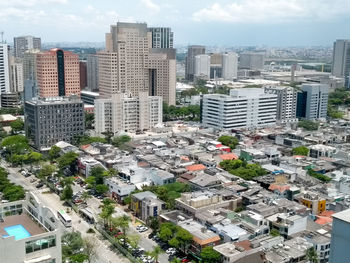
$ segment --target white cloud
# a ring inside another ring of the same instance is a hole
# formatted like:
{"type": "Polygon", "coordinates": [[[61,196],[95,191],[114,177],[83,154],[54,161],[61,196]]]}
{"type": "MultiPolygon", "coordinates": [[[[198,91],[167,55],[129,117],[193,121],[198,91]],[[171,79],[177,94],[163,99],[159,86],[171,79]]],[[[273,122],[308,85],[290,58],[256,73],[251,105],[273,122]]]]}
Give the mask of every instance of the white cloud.
{"type": "Polygon", "coordinates": [[[0,6],[7,7],[30,7],[38,5],[51,4],[64,4],[68,3],[68,0],[1,0],[0,2],[0,6]]]}
{"type": "Polygon", "coordinates": [[[160,10],[160,6],[156,4],[151,0],[141,0],[142,3],[151,11],[155,13],[158,13],[160,10]]]}
{"type": "Polygon", "coordinates": [[[311,21],[329,20],[342,15],[347,15],[350,7],[350,1],[346,0],[335,0],[331,1],[327,0],[236,0],[231,3],[225,5],[217,2],[208,7],[198,10],[192,14],[192,19],[196,21],[214,21],[240,23],[276,23],[287,22],[295,20],[313,20],[311,21]]]}

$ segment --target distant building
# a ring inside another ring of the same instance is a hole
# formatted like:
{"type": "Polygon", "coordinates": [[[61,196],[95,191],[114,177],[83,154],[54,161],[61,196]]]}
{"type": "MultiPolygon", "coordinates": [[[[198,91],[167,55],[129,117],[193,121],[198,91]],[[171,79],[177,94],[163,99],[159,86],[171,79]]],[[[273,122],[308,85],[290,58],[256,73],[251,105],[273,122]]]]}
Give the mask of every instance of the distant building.
{"type": "Polygon", "coordinates": [[[277,122],[284,123],[298,122],[297,121],[296,115],[297,99],[297,91],[295,88],[286,86],[265,86],[265,93],[272,94],[276,94],[277,96],[277,113],[276,118],[277,122]]]}
{"type": "Polygon", "coordinates": [[[23,92],[24,87],[23,70],[23,64],[22,62],[17,60],[13,57],[10,60],[10,91],[20,93],[18,92],[23,92]]]}
{"type": "Polygon", "coordinates": [[[9,47],[8,45],[4,43],[0,43],[0,68],[3,70],[0,70],[0,94],[7,92],[10,92],[10,81],[9,62],[9,47]]]}
{"type": "Polygon", "coordinates": [[[222,64],[223,60],[222,54],[218,53],[213,53],[211,54],[210,55],[210,79],[217,79],[222,78],[222,74],[223,66],[222,64]]]}
{"type": "Polygon", "coordinates": [[[194,80],[195,72],[195,58],[198,54],[199,55],[205,54],[205,47],[203,46],[196,45],[192,45],[188,47],[188,50],[186,59],[185,76],[186,80],[192,81],[194,80]]]}
{"type": "Polygon", "coordinates": [[[99,98],[99,93],[85,90],[82,90],[81,93],[81,100],[86,104],[93,105],[95,104],[95,100],[99,98]]]}
{"type": "Polygon", "coordinates": [[[51,50],[38,53],[37,56],[37,83],[39,91],[38,94],[41,97],[52,97],[61,96],[80,95],[80,88],[79,65],[79,59],[78,55],[73,53],[69,51],[64,51],[60,49],[51,49],[51,50]]]}
{"type": "Polygon", "coordinates": [[[87,89],[90,91],[97,91],[99,88],[99,82],[98,63],[98,56],[95,54],[91,54],[87,56],[87,60],[86,64],[87,70],[87,89]]]}
{"type": "Polygon", "coordinates": [[[264,64],[265,54],[261,53],[257,53],[249,52],[248,53],[244,53],[240,54],[240,59],[239,68],[243,69],[256,70],[263,70],[264,66],[264,64]]]}
{"type": "Polygon", "coordinates": [[[256,88],[251,88],[247,89],[231,89],[230,95],[214,94],[208,94],[203,96],[202,117],[202,122],[203,126],[226,130],[235,129],[243,129],[256,128],[268,126],[272,126],[276,124],[277,102],[277,95],[273,94],[265,94],[264,89],[256,88]]]}
{"type": "Polygon", "coordinates": [[[328,97],[329,91],[329,86],[325,84],[302,84],[301,88],[301,92],[297,93],[297,114],[296,114],[298,118],[304,118],[310,120],[323,120],[327,118],[328,97]]]}
{"type": "Polygon", "coordinates": [[[300,195],[299,202],[307,207],[311,210],[313,215],[317,215],[321,213],[326,210],[326,200],[327,199],[323,198],[317,194],[312,192],[307,192],[300,195]]]}
{"type": "Polygon", "coordinates": [[[331,242],[330,255],[329,262],[332,263],[349,262],[350,233],[350,209],[344,211],[333,214],[332,232],[331,237],[331,242]]]}
{"type": "Polygon", "coordinates": [[[153,127],[162,123],[162,98],[158,96],[148,96],[147,92],[140,92],[138,97],[132,97],[125,94],[113,94],[110,99],[99,99],[95,100],[95,130],[97,134],[109,131],[114,134],[121,131],[128,132],[135,132],[139,130],[149,130],[153,127]]]}
{"type": "Polygon", "coordinates": [[[61,240],[61,224],[57,217],[57,213],[43,204],[33,193],[27,192],[24,200],[0,204],[0,248],[1,262],[18,262],[31,263],[38,262],[62,263],[61,240]]]}
{"type": "Polygon", "coordinates": [[[25,51],[32,49],[41,49],[41,38],[36,37],[32,36],[23,36],[19,37],[15,37],[14,40],[14,56],[20,58],[22,58],[25,51]]]}
{"type": "Polygon", "coordinates": [[[173,48],[174,35],[170,28],[166,27],[151,27],[147,29],[152,33],[152,48],[173,48]]]}
{"type": "Polygon", "coordinates": [[[79,69],[80,85],[80,89],[82,90],[86,88],[87,86],[87,62],[85,61],[79,61],[79,69]]]}
{"type": "Polygon", "coordinates": [[[235,53],[233,52],[229,52],[222,55],[222,78],[225,80],[231,80],[237,79],[238,59],[238,55],[235,53]]]}
{"type": "Polygon", "coordinates": [[[72,96],[68,97],[63,97],[43,98],[25,102],[25,125],[26,135],[36,149],[44,150],[49,148],[53,145],[60,141],[63,141],[71,143],[77,135],[83,135],[85,130],[84,115],[84,109],[82,101],[76,96],[72,96]]]}
{"type": "Polygon", "coordinates": [[[35,81],[36,83],[36,58],[37,54],[41,51],[38,49],[29,49],[31,50],[27,50],[23,55],[23,59],[22,57],[23,63],[23,77],[24,81],[30,79],[35,81]]]}
{"type": "Polygon", "coordinates": [[[349,88],[350,65],[350,40],[336,40],[336,42],[334,42],[333,49],[333,56],[332,71],[332,75],[336,76],[337,77],[341,77],[345,79],[345,87],[349,88]]]}
{"type": "Polygon", "coordinates": [[[18,92],[7,92],[1,94],[1,107],[4,108],[19,108],[21,104],[20,100],[20,96],[18,92]]]}
{"type": "Polygon", "coordinates": [[[195,58],[195,71],[194,75],[196,79],[202,79],[209,80],[210,78],[210,56],[205,54],[201,54],[203,55],[197,55],[195,58]]]}

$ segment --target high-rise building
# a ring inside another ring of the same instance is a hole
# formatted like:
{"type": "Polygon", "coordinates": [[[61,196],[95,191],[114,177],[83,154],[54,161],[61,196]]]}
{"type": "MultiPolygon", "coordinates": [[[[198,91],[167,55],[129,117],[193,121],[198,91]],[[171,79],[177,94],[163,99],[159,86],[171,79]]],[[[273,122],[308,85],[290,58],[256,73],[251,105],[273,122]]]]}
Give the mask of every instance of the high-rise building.
{"type": "Polygon", "coordinates": [[[350,88],[350,83],[349,79],[350,73],[350,40],[336,40],[336,42],[334,42],[333,49],[333,58],[332,71],[332,75],[333,75],[337,77],[345,78],[345,87],[350,88]]]}
{"type": "Polygon", "coordinates": [[[286,86],[265,86],[265,93],[272,94],[276,94],[277,96],[277,113],[276,118],[277,122],[282,123],[287,123],[296,122],[297,120],[296,116],[297,96],[297,91],[295,88],[286,86]]]}
{"type": "Polygon", "coordinates": [[[238,58],[238,56],[236,53],[232,52],[229,52],[222,55],[222,78],[225,80],[231,80],[237,79],[238,58]]]}
{"type": "Polygon", "coordinates": [[[37,149],[41,150],[50,148],[53,145],[60,141],[64,141],[72,143],[76,135],[83,135],[85,130],[84,115],[84,107],[83,103],[78,96],[75,95],[68,97],[38,98],[25,102],[25,126],[26,134],[31,144],[37,149]]]}
{"type": "Polygon", "coordinates": [[[138,97],[132,97],[125,94],[114,94],[108,99],[99,99],[95,100],[95,130],[98,135],[108,131],[114,134],[118,132],[135,132],[138,130],[149,130],[158,124],[162,124],[162,97],[158,96],[148,96],[148,92],[140,92],[138,97]]]}
{"type": "Polygon", "coordinates": [[[350,209],[348,209],[343,211],[336,213],[332,215],[333,220],[332,225],[331,241],[330,254],[329,263],[349,262],[349,255],[348,251],[350,246],[350,209]]]}
{"type": "Polygon", "coordinates": [[[80,84],[80,89],[82,90],[86,88],[87,86],[87,62],[85,61],[79,61],[79,68],[80,84]]]}
{"type": "Polygon", "coordinates": [[[98,68],[98,56],[95,54],[91,54],[87,56],[87,90],[92,91],[97,91],[99,88],[99,82],[98,73],[99,75],[98,68]]]}
{"type": "Polygon", "coordinates": [[[259,70],[263,70],[264,66],[264,64],[265,54],[261,53],[247,52],[248,53],[244,53],[240,54],[240,60],[239,67],[242,69],[259,70]]]}
{"type": "Polygon", "coordinates": [[[171,28],[165,27],[151,27],[147,29],[151,32],[152,36],[152,48],[173,48],[173,37],[174,39],[173,33],[171,30],[171,28]]]}
{"type": "Polygon", "coordinates": [[[99,90],[101,98],[110,98],[111,94],[122,93],[132,94],[132,96],[138,96],[139,92],[147,92],[153,96],[162,96],[164,101],[171,105],[175,105],[176,71],[176,53],[174,49],[151,48],[151,32],[149,32],[145,23],[124,23],[118,22],[116,26],[111,26],[111,32],[106,34],[106,51],[98,52],[99,60],[99,90]]]}
{"type": "Polygon", "coordinates": [[[10,92],[19,93],[19,92],[23,92],[24,87],[23,74],[23,63],[17,59],[16,59],[13,57],[11,57],[10,60],[10,92]]]}
{"type": "Polygon", "coordinates": [[[197,55],[195,58],[195,71],[194,75],[196,79],[202,79],[209,80],[210,76],[210,72],[211,60],[210,56],[205,54],[201,54],[203,55],[197,55]]]}
{"type": "Polygon", "coordinates": [[[268,126],[272,126],[276,124],[277,102],[277,95],[273,94],[266,94],[263,88],[247,88],[243,89],[230,89],[230,95],[212,94],[203,95],[202,110],[202,123],[204,127],[211,127],[217,129],[227,130],[236,129],[253,129],[268,126]]]}
{"type": "Polygon", "coordinates": [[[8,45],[4,43],[0,43],[0,94],[7,92],[10,92],[10,85],[9,58],[9,47],[8,45]]]}
{"type": "Polygon", "coordinates": [[[194,80],[195,70],[195,58],[198,54],[199,55],[205,54],[205,48],[204,46],[196,45],[192,45],[188,47],[188,50],[186,58],[185,77],[186,80],[192,81],[194,80]]]}
{"type": "Polygon", "coordinates": [[[27,50],[23,55],[23,77],[24,81],[30,79],[35,81],[36,83],[36,60],[37,54],[41,51],[38,49],[30,49],[32,50],[27,50]]]}
{"type": "Polygon", "coordinates": [[[210,79],[215,79],[222,78],[222,66],[223,58],[222,54],[218,53],[213,53],[211,54],[210,55],[210,79]]]}
{"type": "Polygon", "coordinates": [[[326,119],[327,115],[328,97],[329,90],[329,86],[325,84],[302,84],[301,90],[297,95],[297,112],[296,116],[299,118],[304,118],[310,120],[322,120],[326,119]]]}
{"type": "Polygon", "coordinates": [[[79,59],[78,55],[68,51],[64,51],[60,49],[53,49],[43,52],[37,53],[37,75],[38,95],[41,97],[45,97],[68,96],[73,94],[80,95],[80,87],[79,64],[79,59]]]}
{"type": "Polygon", "coordinates": [[[14,40],[14,56],[20,58],[22,58],[25,51],[32,49],[41,49],[41,39],[33,36],[22,36],[20,37],[15,37],[14,40]]]}

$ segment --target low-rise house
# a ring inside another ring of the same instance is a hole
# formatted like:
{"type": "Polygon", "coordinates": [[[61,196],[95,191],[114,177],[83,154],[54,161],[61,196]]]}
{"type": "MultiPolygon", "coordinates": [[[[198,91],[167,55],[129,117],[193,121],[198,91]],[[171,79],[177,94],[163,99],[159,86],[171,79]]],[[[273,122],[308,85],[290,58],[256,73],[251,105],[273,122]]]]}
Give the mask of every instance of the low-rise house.
{"type": "Polygon", "coordinates": [[[146,197],[142,200],[141,205],[141,217],[140,217],[143,221],[147,222],[147,221],[150,217],[154,217],[157,218],[160,213],[164,208],[165,210],[165,203],[162,201],[156,198],[152,197],[146,197]]]}
{"type": "Polygon", "coordinates": [[[124,198],[128,197],[136,188],[135,185],[122,180],[116,177],[110,177],[112,178],[107,178],[104,180],[104,184],[105,184],[109,187],[109,191],[113,199],[118,200],[116,201],[120,203],[123,202],[124,198]]]}
{"type": "Polygon", "coordinates": [[[293,212],[291,213],[278,213],[269,217],[266,217],[270,224],[271,228],[271,229],[275,229],[279,231],[280,235],[286,238],[290,237],[290,236],[302,231],[306,230],[307,226],[307,216],[304,216],[298,215],[293,212]]]}
{"type": "Polygon", "coordinates": [[[260,249],[246,249],[240,246],[236,246],[235,244],[231,243],[228,242],[214,247],[214,250],[221,254],[221,263],[247,263],[251,262],[258,263],[263,263],[265,262],[264,257],[264,252],[259,250],[260,249]]]}
{"type": "Polygon", "coordinates": [[[320,229],[316,231],[307,231],[300,236],[306,239],[306,240],[312,244],[316,251],[318,255],[319,263],[326,263],[329,261],[330,251],[331,235],[327,231],[323,229],[320,229]]]}
{"type": "Polygon", "coordinates": [[[335,152],[336,152],[336,148],[335,147],[321,144],[315,144],[317,145],[313,145],[309,146],[309,156],[313,158],[328,157],[332,157],[335,152]]]}
{"type": "Polygon", "coordinates": [[[156,185],[162,185],[171,183],[175,182],[175,178],[173,174],[169,173],[169,172],[154,168],[150,168],[152,169],[148,169],[149,179],[156,185]]]}
{"type": "Polygon", "coordinates": [[[219,235],[221,239],[225,242],[240,241],[248,239],[249,235],[249,233],[245,230],[241,228],[237,225],[231,223],[230,219],[225,219],[219,223],[214,225],[210,228],[212,230],[219,235]]]}
{"type": "Polygon", "coordinates": [[[90,174],[91,169],[97,166],[99,166],[107,170],[100,162],[96,160],[92,157],[88,156],[83,156],[85,157],[79,157],[77,161],[77,163],[79,175],[83,176],[87,178],[90,174]]]}
{"type": "Polygon", "coordinates": [[[130,208],[134,212],[136,216],[141,218],[143,209],[142,210],[143,201],[144,199],[149,198],[157,199],[157,196],[153,193],[149,191],[143,191],[145,192],[136,193],[131,195],[131,199],[130,208]]]}
{"type": "Polygon", "coordinates": [[[299,202],[311,210],[312,214],[317,215],[321,213],[326,210],[326,199],[320,196],[319,194],[312,192],[308,191],[310,192],[306,192],[302,193],[301,194],[296,196],[295,199],[299,200],[299,202]]]}

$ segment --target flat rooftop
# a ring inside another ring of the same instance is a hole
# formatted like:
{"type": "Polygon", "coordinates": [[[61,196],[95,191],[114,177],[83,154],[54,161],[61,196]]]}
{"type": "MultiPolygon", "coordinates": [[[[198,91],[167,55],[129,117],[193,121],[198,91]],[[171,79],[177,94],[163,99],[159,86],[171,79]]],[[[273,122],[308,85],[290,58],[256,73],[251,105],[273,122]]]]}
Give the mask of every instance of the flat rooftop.
{"type": "Polygon", "coordinates": [[[47,232],[42,228],[35,222],[27,214],[23,213],[24,214],[18,215],[7,216],[3,218],[4,222],[0,222],[0,237],[8,235],[8,234],[4,229],[4,228],[13,226],[18,225],[22,225],[30,234],[32,236],[38,235],[47,232]]]}
{"type": "Polygon", "coordinates": [[[347,209],[347,210],[333,214],[333,217],[346,222],[350,223],[350,209],[347,209]]]}

